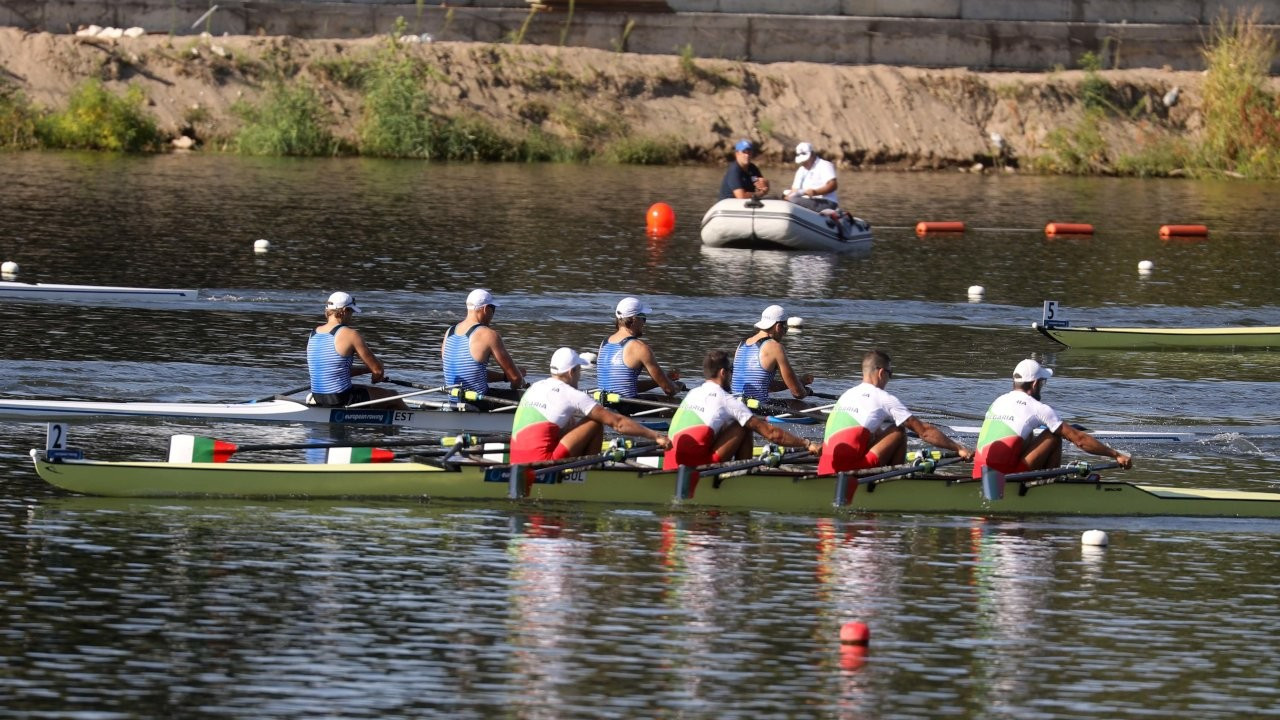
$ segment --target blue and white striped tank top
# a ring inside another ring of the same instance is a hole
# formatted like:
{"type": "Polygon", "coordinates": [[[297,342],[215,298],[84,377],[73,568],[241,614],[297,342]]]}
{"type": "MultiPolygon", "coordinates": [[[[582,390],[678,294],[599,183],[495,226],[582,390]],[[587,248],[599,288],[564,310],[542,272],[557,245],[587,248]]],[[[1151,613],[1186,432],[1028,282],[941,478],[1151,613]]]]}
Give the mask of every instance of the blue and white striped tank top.
{"type": "Polygon", "coordinates": [[[624,349],[626,344],[636,338],[628,337],[619,342],[611,343],[606,340],[599,348],[596,364],[597,379],[601,389],[607,392],[616,393],[625,398],[637,397],[637,381],[641,368],[630,369],[624,362],[624,349]]]}
{"type": "Polygon", "coordinates": [[[478,362],[473,358],[470,348],[470,334],[482,325],[475,324],[464,334],[456,334],[457,324],[449,328],[446,335],[442,357],[445,383],[449,385],[460,384],[463,389],[483,394],[488,392],[488,373],[487,364],[478,362]]]}
{"type": "Polygon", "coordinates": [[[763,401],[769,398],[771,385],[776,371],[767,371],[761,366],[760,353],[762,346],[772,338],[764,338],[752,345],[747,345],[745,341],[740,343],[735,353],[733,374],[731,386],[733,393],[763,401]]]}
{"type": "Polygon", "coordinates": [[[345,326],[339,325],[327,333],[318,333],[313,329],[308,337],[307,356],[311,387],[310,392],[320,394],[336,394],[346,392],[351,386],[351,368],[355,355],[344,357],[337,352],[335,347],[336,333],[345,326]]]}

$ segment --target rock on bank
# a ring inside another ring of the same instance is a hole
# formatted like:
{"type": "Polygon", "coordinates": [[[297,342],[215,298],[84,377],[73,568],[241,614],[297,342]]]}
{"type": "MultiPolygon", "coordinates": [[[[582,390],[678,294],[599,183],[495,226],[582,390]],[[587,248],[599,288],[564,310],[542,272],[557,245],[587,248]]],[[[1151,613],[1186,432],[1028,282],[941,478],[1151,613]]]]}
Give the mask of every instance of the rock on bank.
{"type": "MultiPolygon", "coordinates": [[[[881,66],[839,66],[809,63],[757,64],[687,57],[628,54],[580,48],[453,42],[406,44],[403,49],[433,68],[429,81],[435,114],[484,118],[501,130],[523,134],[535,129],[597,149],[621,138],[650,138],[677,145],[684,160],[722,163],[736,137],[751,137],[763,142],[764,162],[789,164],[791,148],[800,140],[813,142],[825,156],[846,167],[924,169],[1018,164],[1043,152],[1050,132],[1079,123],[1084,72],[992,73],[881,66]]],[[[335,135],[351,140],[361,114],[361,93],[350,80],[350,69],[371,58],[385,38],[322,40],[251,36],[183,38],[160,35],[106,39],[0,29],[0,84],[15,86],[44,108],[62,107],[73,88],[87,78],[100,78],[111,88],[140,85],[163,132],[176,136],[188,133],[210,148],[232,136],[239,125],[232,104],[256,101],[275,78],[312,83],[336,117],[335,135]]],[[[1114,107],[1100,129],[1113,149],[1122,151],[1165,138],[1194,134],[1200,125],[1198,93],[1201,73],[1137,69],[1099,72],[1106,85],[1106,101],[1114,107]],[[1173,86],[1181,87],[1180,102],[1168,108],[1161,100],[1173,86]]]]}

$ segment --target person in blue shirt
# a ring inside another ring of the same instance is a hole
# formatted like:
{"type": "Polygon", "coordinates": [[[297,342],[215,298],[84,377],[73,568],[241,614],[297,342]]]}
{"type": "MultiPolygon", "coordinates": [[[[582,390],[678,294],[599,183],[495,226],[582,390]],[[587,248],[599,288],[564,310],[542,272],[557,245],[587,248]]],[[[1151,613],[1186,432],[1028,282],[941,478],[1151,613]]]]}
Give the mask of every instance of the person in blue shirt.
{"type": "Polygon", "coordinates": [[[735,160],[727,169],[722,182],[719,199],[723,200],[732,198],[747,199],[764,197],[769,191],[769,183],[757,166],[751,160],[757,153],[757,146],[751,140],[741,139],[735,145],[735,160]]]}

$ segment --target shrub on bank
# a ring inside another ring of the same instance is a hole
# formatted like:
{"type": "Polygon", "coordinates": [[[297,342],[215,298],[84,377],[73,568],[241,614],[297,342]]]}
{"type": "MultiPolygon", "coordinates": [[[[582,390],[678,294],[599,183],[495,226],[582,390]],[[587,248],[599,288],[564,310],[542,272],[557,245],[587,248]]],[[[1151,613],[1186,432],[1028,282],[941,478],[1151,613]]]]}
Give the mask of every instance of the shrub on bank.
{"type": "Polygon", "coordinates": [[[433,121],[430,113],[431,99],[424,87],[424,74],[419,64],[402,49],[398,32],[392,34],[362,76],[360,86],[364,91],[363,111],[358,130],[360,154],[380,157],[429,158],[433,155],[433,121]]]}
{"type": "Polygon", "coordinates": [[[1272,59],[1276,56],[1277,44],[1274,38],[1260,26],[1258,9],[1248,13],[1242,13],[1229,20],[1224,16],[1215,23],[1212,41],[1204,52],[1207,68],[1203,89],[1204,141],[1200,155],[1200,163],[1209,170],[1235,172],[1254,177],[1280,177],[1280,110],[1275,97],[1266,90],[1272,59]]]}
{"type": "Polygon", "coordinates": [[[234,108],[245,124],[236,135],[234,144],[238,153],[253,155],[304,156],[328,156],[338,154],[342,148],[329,129],[332,122],[316,91],[307,83],[289,84],[277,82],[269,90],[258,105],[239,103],[234,108]]]}
{"type": "Polygon", "coordinates": [[[134,152],[158,149],[160,137],[155,121],[143,110],[145,100],[142,90],[136,86],[130,86],[123,97],[110,93],[97,78],[83,82],[72,92],[66,109],[40,118],[36,125],[36,134],[42,146],[50,148],[81,149],[134,152]]]}
{"type": "Polygon", "coordinates": [[[36,131],[38,114],[22,92],[7,85],[0,85],[0,149],[9,149],[16,150],[34,148],[39,144],[36,131]]]}

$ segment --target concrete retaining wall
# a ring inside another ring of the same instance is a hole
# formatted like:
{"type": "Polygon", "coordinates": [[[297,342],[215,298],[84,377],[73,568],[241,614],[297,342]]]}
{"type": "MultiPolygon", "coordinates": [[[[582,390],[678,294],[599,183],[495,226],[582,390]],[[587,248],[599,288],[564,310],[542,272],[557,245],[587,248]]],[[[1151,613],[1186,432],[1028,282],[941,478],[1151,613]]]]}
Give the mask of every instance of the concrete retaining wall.
{"type": "MultiPolygon", "coordinates": [[[[1200,50],[1209,27],[1186,19],[1235,4],[1205,0],[790,0],[668,0],[674,7],[706,4],[738,8],[767,3],[775,13],[683,12],[669,14],[576,13],[563,40],[568,45],[672,55],[690,48],[695,56],[762,62],[799,61],[1030,71],[1077,67],[1084,52],[1099,54],[1104,68],[1161,67],[1192,71],[1203,68],[1200,50]],[[1063,19],[1095,12],[1113,16],[1127,9],[1139,16],[1164,19],[1150,22],[1088,22],[1063,19]],[[839,11],[824,15],[777,15],[779,7],[839,11]],[[898,16],[881,18],[871,14],[891,9],[898,16]],[[1038,16],[1034,19],[981,16],[1038,16]],[[915,10],[926,17],[902,17],[915,10]]],[[[509,0],[453,0],[449,10],[406,2],[301,2],[228,0],[203,24],[191,26],[210,6],[209,0],[0,0],[0,24],[65,33],[86,25],[123,27],[140,26],[152,33],[192,34],[207,28],[211,33],[284,35],[341,38],[362,37],[388,32],[398,17],[405,17],[412,32],[429,32],[438,40],[504,42],[524,31],[523,42],[560,45],[568,15],[561,13],[530,14],[527,7],[467,7],[463,2],[513,2],[509,0]]],[[[1272,13],[1280,13],[1280,3],[1270,3],[1272,13]]],[[[1280,57],[1272,71],[1280,70],[1280,57]]]]}

